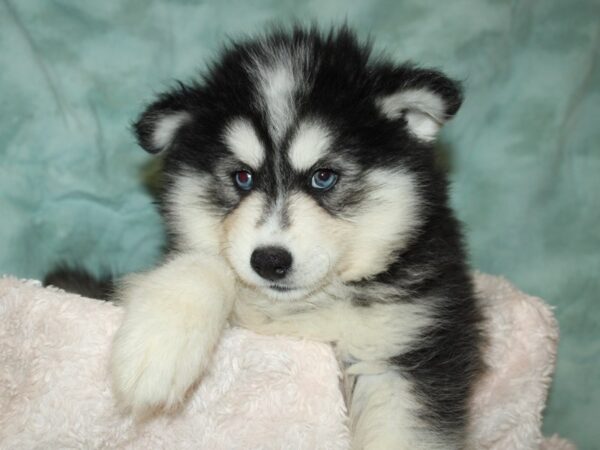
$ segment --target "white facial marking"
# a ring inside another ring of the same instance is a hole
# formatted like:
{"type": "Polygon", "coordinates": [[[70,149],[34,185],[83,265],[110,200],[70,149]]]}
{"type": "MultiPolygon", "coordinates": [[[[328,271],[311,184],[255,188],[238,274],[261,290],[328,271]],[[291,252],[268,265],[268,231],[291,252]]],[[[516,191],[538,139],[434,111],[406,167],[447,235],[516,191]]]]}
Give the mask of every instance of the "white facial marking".
{"type": "Polygon", "coordinates": [[[212,214],[202,198],[208,189],[207,184],[210,180],[190,171],[190,173],[183,173],[174,178],[174,182],[165,200],[169,213],[167,217],[170,223],[182,240],[181,244],[186,251],[196,251],[213,255],[218,254],[221,234],[221,223],[220,218],[212,214]]]}
{"type": "Polygon", "coordinates": [[[409,131],[418,138],[427,142],[435,140],[439,130],[446,120],[445,109],[446,105],[440,96],[426,89],[408,89],[379,99],[378,103],[381,110],[389,119],[396,119],[402,116],[406,119],[409,131]]]}
{"type": "Polygon", "coordinates": [[[191,119],[191,116],[186,112],[179,112],[160,116],[156,120],[154,130],[152,134],[152,144],[154,148],[162,150],[166,149],[173,141],[175,134],[182,125],[191,119]]]}
{"type": "Polygon", "coordinates": [[[295,259],[296,265],[292,274],[294,283],[306,287],[311,290],[317,287],[333,275],[338,258],[344,246],[339,240],[340,225],[339,221],[328,214],[319,206],[313,198],[304,193],[294,193],[289,197],[288,206],[289,226],[286,230],[286,237],[295,259]]]}
{"type": "Polygon", "coordinates": [[[402,248],[407,242],[420,220],[418,208],[418,198],[415,181],[410,174],[400,171],[377,169],[369,173],[365,182],[370,190],[368,198],[364,203],[361,214],[351,219],[351,233],[347,236],[349,250],[340,261],[339,268],[340,277],[345,281],[359,280],[376,274],[384,270],[391,261],[394,249],[402,248]]]}
{"type": "Polygon", "coordinates": [[[285,132],[291,124],[294,118],[293,95],[296,83],[290,67],[282,64],[270,69],[261,72],[261,82],[262,94],[265,100],[269,118],[269,126],[272,136],[276,142],[280,142],[285,132]]]}
{"type": "Polygon", "coordinates": [[[260,220],[265,208],[266,199],[263,193],[257,192],[247,197],[240,205],[225,221],[225,244],[224,252],[236,272],[247,284],[264,290],[272,296],[283,299],[290,299],[303,297],[321,285],[333,272],[339,253],[343,247],[338,241],[337,232],[340,223],[321,209],[315,201],[306,194],[294,193],[288,198],[287,207],[290,226],[283,228],[280,219],[283,202],[277,202],[264,222],[260,220]],[[251,268],[250,259],[253,251],[260,246],[279,246],[288,250],[293,256],[292,270],[284,280],[274,282],[263,279],[251,268]],[[273,290],[269,287],[274,285],[287,288],[285,292],[273,290]]]}
{"type": "Polygon", "coordinates": [[[299,171],[310,169],[316,162],[324,156],[331,143],[331,136],[325,127],[316,123],[301,123],[289,149],[289,159],[293,168],[299,171]]]}
{"type": "Polygon", "coordinates": [[[298,87],[298,81],[296,76],[298,72],[297,63],[288,49],[275,47],[267,49],[268,57],[256,56],[248,67],[248,71],[256,81],[257,87],[257,99],[261,106],[266,109],[268,126],[271,137],[276,144],[280,143],[284,136],[286,131],[293,123],[295,116],[295,110],[293,97],[298,87]]]}
{"type": "Polygon", "coordinates": [[[267,284],[259,275],[254,272],[250,264],[250,260],[252,253],[259,245],[259,231],[257,228],[257,224],[260,220],[264,210],[266,199],[265,195],[260,192],[253,192],[224,220],[224,247],[223,252],[231,265],[239,277],[245,282],[254,286],[259,286],[267,284]]]}
{"type": "Polygon", "coordinates": [[[265,156],[264,148],[256,134],[254,127],[246,120],[241,119],[237,119],[225,129],[225,141],[227,146],[239,160],[247,164],[254,169],[258,169],[263,163],[265,156]]]}

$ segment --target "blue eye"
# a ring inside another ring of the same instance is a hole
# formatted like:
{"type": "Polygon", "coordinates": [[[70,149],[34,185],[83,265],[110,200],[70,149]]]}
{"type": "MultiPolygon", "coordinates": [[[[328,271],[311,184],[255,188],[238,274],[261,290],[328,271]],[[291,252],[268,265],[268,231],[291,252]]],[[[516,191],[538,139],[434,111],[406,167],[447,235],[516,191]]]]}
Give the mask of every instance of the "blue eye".
{"type": "Polygon", "coordinates": [[[311,186],[316,189],[321,190],[328,190],[332,188],[337,182],[338,176],[335,172],[329,169],[320,169],[313,173],[311,181],[311,186]]]}
{"type": "Polygon", "coordinates": [[[253,178],[250,172],[243,170],[235,172],[234,177],[235,182],[238,187],[243,190],[248,191],[252,189],[253,185],[253,178]]]}

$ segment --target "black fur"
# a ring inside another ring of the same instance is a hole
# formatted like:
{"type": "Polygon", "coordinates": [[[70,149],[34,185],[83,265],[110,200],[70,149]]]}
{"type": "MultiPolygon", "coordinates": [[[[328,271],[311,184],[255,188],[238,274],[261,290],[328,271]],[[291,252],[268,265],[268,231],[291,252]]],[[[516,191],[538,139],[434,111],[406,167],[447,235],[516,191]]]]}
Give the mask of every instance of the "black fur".
{"type": "Polygon", "coordinates": [[[85,297],[103,300],[108,300],[114,290],[114,284],[111,276],[107,275],[100,277],[96,277],[85,270],[81,268],[70,267],[66,265],[60,265],[47,274],[43,281],[43,286],[54,286],[62,289],[68,292],[76,293],[85,297]]]}
{"type": "Polygon", "coordinates": [[[391,359],[400,372],[414,381],[418,394],[426,406],[421,412],[422,416],[446,435],[453,436],[456,441],[463,442],[463,433],[468,424],[469,404],[473,386],[484,368],[481,358],[483,339],[481,326],[482,318],[466,264],[458,224],[447,208],[439,207],[426,223],[419,239],[401,255],[394,265],[382,276],[389,279],[394,277],[399,286],[403,285],[402,271],[407,268],[428,267],[429,275],[416,283],[411,283],[409,288],[417,301],[431,301],[436,317],[434,325],[423,331],[419,346],[414,350],[391,359]]]}

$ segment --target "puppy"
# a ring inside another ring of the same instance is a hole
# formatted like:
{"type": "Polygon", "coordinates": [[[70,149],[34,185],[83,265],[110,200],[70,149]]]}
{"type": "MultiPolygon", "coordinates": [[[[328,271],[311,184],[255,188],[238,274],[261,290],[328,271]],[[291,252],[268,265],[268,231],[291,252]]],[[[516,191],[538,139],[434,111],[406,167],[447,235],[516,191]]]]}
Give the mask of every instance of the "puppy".
{"type": "Polygon", "coordinates": [[[332,343],[347,375],[353,379],[349,407],[354,449],[460,449],[466,447],[470,394],[482,366],[481,311],[473,291],[459,225],[449,207],[446,175],[436,167],[433,144],[442,125],[456,113],[462,102],[461,87],[440,72],[377,58],[346,27],[324,34],[315,29],[296,28],[229,45],[201,79],[163,94],[145,110],[134,127],[141,147],[152,154],[163,154],[165,183],[161,206],[174,245],[163,263],[152,271],[126,277],[118,286],[115,298],[126,306],[125,319],[115,338],[111,363],[114,388],[120,402],[136,412],[177,406],[205,371],[227,321],[260,333],[289,335],[332,343]]]}

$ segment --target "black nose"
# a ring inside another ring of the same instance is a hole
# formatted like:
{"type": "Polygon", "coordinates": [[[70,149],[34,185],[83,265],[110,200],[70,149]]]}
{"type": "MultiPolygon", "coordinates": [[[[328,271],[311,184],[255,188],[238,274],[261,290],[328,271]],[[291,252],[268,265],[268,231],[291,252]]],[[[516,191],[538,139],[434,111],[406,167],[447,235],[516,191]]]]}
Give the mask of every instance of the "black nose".
{"type": "Polygon", "coordinates": [[[262,277],[272,281],[284,278],[292,265],[292,256],[285,248],[270,246],[268,247],[262,247],[253,251],[250,262],[253,269],[262,277]]]}

